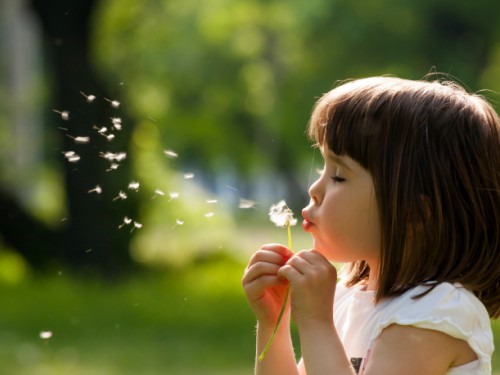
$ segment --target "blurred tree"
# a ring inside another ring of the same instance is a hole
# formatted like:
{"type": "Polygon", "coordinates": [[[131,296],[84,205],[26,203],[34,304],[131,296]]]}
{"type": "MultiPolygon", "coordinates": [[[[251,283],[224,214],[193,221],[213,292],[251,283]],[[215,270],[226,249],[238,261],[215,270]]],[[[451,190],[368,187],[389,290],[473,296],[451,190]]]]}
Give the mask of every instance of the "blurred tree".
{"type": "Polygon", "coordinates": [[[46,110],[47,133],[57,133],[59,146],[52,155],[60,163],[64,179],[66,198],[68,203],[67,216],[63,226],[58,229],[50,228],[34,217],[3,191],[0,195],[0,205],[4,214],[0,228],[4,240],[22,253],[26,260],[37,268],[53,261],[62,262],[76,269],[113,276],[130,268],[132,263],[128,250],[130,239],[129,232],[117,231],[118,224],[117,219],[125,216],[136,217],[137,203],[133,196],[124,201],[114,202],[113,197],[126,188],[131,179],[129,165],[124,161],[116,171],[109,167],[109,161],[102,157],[104,152],[127,152],[132,127],[127,118],[123,118],[123,111],[117,112],[118,102],[108,93],[110,89],[102,84],[92,65],[90,58],[90,28],[93,12],[98,1],[92,0],[85,1],[73,0],[62,3],[56,0],[31,0],[30,7],[39,18],[42,28],[47,71],[49,75],[50,107],[56,110],[46,110]],[[122,122],[115,127],[116,139],[111,143],[105,134],[99,134],[98,130],[105,126],[112,130],[112,119],[121,116],[122,122]],[[88,192],[98,186],[102,187],[102,193],[91,197],[88,192]],[[62,151],[75,153],[64,156],[62,151]],[[71,160],[70,155],[79,156],[71,160]],[[124,129],[118,132],[116,128],[124,129]]]}
{"type": "Polygon", "coordinates": [[[430,1],[409,1],[385,0],[356,2],[344,0],[255,1],[251,0],[186,0],[182,2],[163,0],[147,0],[139,3],[132,0],[104,0],[101,4],[94,35],[98,65],[108,73],[119,72],[127,79],[126,93],[137,115],[154,118],[160,128],[163,142],[187,155],[186,161],[208,170],[235,170],[239,180],[250,184],[264,170],[272,170],[277,176],[276,180],[285,179],[289,189],[288,198],[304,201],[304,184],[300,181],[309,168],[310,151],[304,137],[304,131],[314,99],[332,87],[337,80],[371,75],[389,74],[418,79],[431,72],[443,72],[458,77],[475,91],[480,88],[482,71],[487,67],[498,39],[498,23],[494,20],[500,9],[500,3],[495,0],[481,0],[480,5],[464,2],[457,4],[448,0],[430,1]]]}
{"type": "MultiPolygon", "coordinates": [[[[282,195],[283,190],[273,189],[280,182],[289,188],[282,197],[297,205],[304,203],[307,181],[303,178],[311,171],[311,152],[304,135],[311,107],[318,96],[329,89],[339,80],[371,75],[390,74],[417,79],[433,71],[447,73],[460,79],[473,90],[500,87],[500,27],[496,19],[500,6],[498,0],[479,0],[475,3],[446,0],[377,1],[319,0],[208,0],[143,0],[73,0],[62,3],[55,0],[31,0],[31,6],[41,21],[44,33],[47,72],[51,75],[52,107],[60,112],[47,111],[46,122],[49,130],[58,134],[60,145],[56,152],[63,167],[68,206],[68,219],[62,229],[64,241],[59,245],[59,234],[30,218],[15,201],[4,194],[0,203],[8,214],[1,227],[3,236],[15,247],[26,249],[26,256],[35,262],[49,254],[47,248],[56,249],[54,257],[63,256],[71,264],[111,270],[130,266],[128,231],[116,231],[116,218],[136,217],[138,202],[132,199],[113,201],[118,192],[125,189],[135,171],[153,188],[157,180],[168,180],[171,176],[161,176],[162,162],[151,149],[171,148],[179,153],[176,168],[193,169],[205,175],[205,182],[216,184],[221,175],[232,174],[242,195],[251,199],[256,180],[266,179],[266,189],[282,195]],[[123,107],[114,108],[109,101],[122,96],[128,110],[138,122],[134,127],[124,116],[123,129],[111,143],[97,132],[93,125],[110,127],[110,118],[123,114],[123,107]],[[102,151],[136,153],[138,163],[126,160],[118,170],[109,171],[109,163],[98,155],[102,151]],[[82,157],[78,163],[70,163],[61,155],[60,150],[75,152],[82,157]],[[90,143],[76,145],[70,136],[92,136],[90,143]],[[101,195],[87,194],[97,184],[104,188],[101,195]],[[32,228],[34,235],[28,239],[18,228],[32,228]],[[90,103],[81,93],[96,95],[97,99],[90,103]],[[61,111],[70,112],[67,121],[61,111]]],[[[171,216],[175,222],[178,213],[168,212],[166,202],[153,216],[171,216]]],[[[200,227],[182,228],[188,237],[200,227]]],[[[157,223],[156,233],[165,232],[164,227],[157,223]]]]}

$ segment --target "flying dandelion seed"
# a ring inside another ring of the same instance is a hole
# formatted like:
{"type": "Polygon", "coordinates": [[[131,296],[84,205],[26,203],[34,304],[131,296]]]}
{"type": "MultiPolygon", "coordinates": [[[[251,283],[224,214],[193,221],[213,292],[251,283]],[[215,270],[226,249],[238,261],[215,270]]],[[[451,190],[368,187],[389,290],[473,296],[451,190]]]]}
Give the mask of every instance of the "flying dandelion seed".
{"type": "Polygon", "coordinates": [[[61,117],[62,120],[67,121],[68,121],[70,116],[69,111],[59,111],[54,109],[53,112],[58,113],[61,117]]]}
{"type": "Polygon", "coordinates": [[[206,203],[211,204],[215,204],[219,201],[215,199],[210,199],[206,201],[206,203]]]}
{"type": "Polygon", "coordinates": [[[171,150],[164,150],[164,154],[168,157],[173,158],[177,158],[178,156],[179,155],[175,152],[171,150]]]}
{"type": "Polygon", "coordinates": [[[122,225],[121,223],[118,227],[120,230],[123,226],[128,225],[132,223],[132,219],[131,219],[126,216],[123,219],[122,225]]]}
{"type": "Polygon", "coordinates": [[[176,219],[176,224],[171,228],[173,229],[178,226],[180,226],[184,224],[184,221],[180,220],[181,219],[176,219]]]}
{"type": "Polygon", "coordinates": [[[102,193],[102,189],[100,185],[96,185],[93,189],[89,190],[88,193],[93,193],[100,194],[102,193]]]}
{"type": "Polygon", "coordinates": [[[115,198],[113,198],[113,201],[120,199],[123,200],[127,199],[127,194],[124,192],[122,191],[121,190],[115,198]]]}
{"type": "Polygon", "coordinates": [[[96,96],[94,95],[86,95],[84,92],[80,91],[81,95],[85,97],[87,102],[88,103],[92,103],[96,98],[96,96]]]}
{"type": "Polygon", "coordinates": [[[170,198],[169,201],[172,200],[179,198],[180,194],[181,193],[175,192],[170,192],[169,195],[170,198]]]}
{"type": "Polygon", "coordinates": [[[112,100],[105,98],[104,99],[110,103],[113,108],[117,108],[119,107],[121,103],[120,102],[116,100],[112,100]]]}
{"type": "Polygon", "coordinates": [[[80,136],[74,137],[68,136],[71,138],[73,138],[74,142],[78,144],[86,144],[90,142],[90,137],[80,136]]]}
{"type": "Polygon", "coordinates": [[[144,226],[142,224],[136,221],[134,221],[133,226],[130,232],[131,232],[135,229],[140,229],[144,226]]]}
{"type": "Polygon", "coordinates": [[[112,163],[108,169],[105,171],[110,171],[117,170],[119,168],[120,164],[116,163],[112,163]]]}
{"type": "Polygon", "coordinates": [[[158,189],[157,188],[154,192],[155,195],[152,197],[153,199],[157,197],[155,196],[164,196],[165,194],[162,190],[158,189]]]}
{"type": "Polygon", "coordinates": [[[111,118],[112,123],[114,128],[115,129],[119,131],[122,130],[122,122],[121,118],[111,118]]]}
{"type": "Polygon", "coordinates": [[[128,189],[138,191],[140,186],[140,183],[138,182],[133,181],[129,183],[128,188],[128,189]]]}
{"type": "Polygon", "coordinates": [[[106,135],[104,134],[108,131],[107,127],[100,127],[102,128],[95,127],[95,129],[98,129],[98,133],[102,135],[106,135]]]}
{"type": "Polygon", "coordinates": [[[214,216],[216,214],[213,212],[209,212],[203,215],[207,218],[210,218],[214,216]]]}
{"type": "Polygon", "coordinates": [[[39,333],[39,337],[42,339],[47,340],[45,339],[50,339],[53,335],[54,334],[50,331],[42,331],[39,333]]]}
{"type": "Polygon", "coordinates": [[[115,137],[115,135],[113,134],[108,134],[110,135],[106,135],[106,137],[108,141],[112,141],[115,137]]]}
{"type": "Polygon", "coordinates": [[[80,160],[80,156],[78,155],[73,151],[68,151],[63,153],[65,158],[66,158],[69,162],[74,163],[78,162],[80,160]]]}
{"type": "Polygon", "coordinates": [[[254,208],[256,204],[254,201],[246,199],[240,199],[239,205],[238,207],[242,209],[247,209],[254,208]]]}
{"type": "Polygon", "coordinates": [[[184,179],[193,179],[195,175],[193,174],[195,173],[186,173],[182,176],[184,176],[184,179]]]}
{"type": "Polygon", "coordinates": [[[115,153],[109,152],[105,152],[104,154],[102,151],[99,155],[103,158],[109,161],[115,161],[119,162],[124,160],[125,158],[126,160],[127,154],[124,152],[115,153]]]}

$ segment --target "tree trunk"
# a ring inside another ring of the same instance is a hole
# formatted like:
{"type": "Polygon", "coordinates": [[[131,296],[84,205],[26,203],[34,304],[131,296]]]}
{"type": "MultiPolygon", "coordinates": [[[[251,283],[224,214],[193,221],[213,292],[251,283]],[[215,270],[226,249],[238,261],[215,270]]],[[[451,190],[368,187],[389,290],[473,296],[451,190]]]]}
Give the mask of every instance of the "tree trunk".
{"type": "Polygon", "coordinates": [[[92,0],[71,0],[62,2],[55,0],[31,0],[31,6],[40,20],[43,32],[47,69],[51,79],[52,106],[48,114],[48,132],[57,132],[61,148],[55,151],[60,161],[64,175],[68,212],[62,237],[62,260],[77,270],[113,276],[129,269],[132,263],[129,253],[130,231],[117,229],[125,216],[134,217],[137,211],[136,202],[133,198],[113,200],[121,190],[125,191],[131,179],[130,167],[126,160],[121,162],[118,170],[110,169],[110,161],[101,157],[104,152],[127,152],[132,126],[124,121],[122,131],[114,130],[116,138],[110,141],[95,129],[103,127],[112,128],[111,117],[123,117],[121,108],[117,107],[99,80],[90,60],[90,35],[93,10],[98,1],[92,0]],[[64,153],[69,151],[76,153],[81,158],[76,162],[70,162],[64,153]],[[98,185],[102,188],[102,193],[88,193],[98,185]],[[89,142],[76,142],[76,137],[89,137],[89,142]]]}

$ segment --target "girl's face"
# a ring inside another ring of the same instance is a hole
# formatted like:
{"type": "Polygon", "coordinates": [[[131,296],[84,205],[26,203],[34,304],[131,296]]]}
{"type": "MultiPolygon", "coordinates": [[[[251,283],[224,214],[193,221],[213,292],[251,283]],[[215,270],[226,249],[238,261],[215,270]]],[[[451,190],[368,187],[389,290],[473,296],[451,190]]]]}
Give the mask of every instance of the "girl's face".
{"type": "Polygon", "coordinates": [[[303,225],[304,230],[312,234],[314,241],[314,248],[330,260],[336,262],[349,262],[361,260],[367,261],[372,269],[377,266],[380,252],[380,222],[372,175],[352,159],[346,156],[339,156],[330,151],[323,153],[325,165],[320,177],[313,183],[309,190],[311,199],[310,203],[303,211],[304,220],[303,225]]]}

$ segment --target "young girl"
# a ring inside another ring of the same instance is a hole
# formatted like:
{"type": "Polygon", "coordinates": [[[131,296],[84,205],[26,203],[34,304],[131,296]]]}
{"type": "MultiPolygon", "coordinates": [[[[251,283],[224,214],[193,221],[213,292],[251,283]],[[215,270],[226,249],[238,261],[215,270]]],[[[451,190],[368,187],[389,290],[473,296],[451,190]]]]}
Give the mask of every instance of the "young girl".
{"type": "Polygon", "coordinates": [[[313,236],[314,249],[293,254],[290,249],[278,244],[265,245],[252,256],[243,276],[243,285],[250,305],[257,319],[257,356],[262,352],[276,324],[286,291],[290,287],[290,303],[268,352],[262,361],[256,359],[256,374],[317,375],[361,374],[368,375],[417,374],[421,375],[464,374],[490,374],[493,343],[490,319],[500,317],[500,121],[492,107],[480,97],[467,93],[455,84],[404,80],[385,76],[354,81],[338,87],[327,93],[316,103],[309,126],[309,133],[324,157],[324,171],[309,189],[310,203],[303,211],[303,228],[313,236]],[[300,339],[302,358],[296,365],[289,327],[291,315],[296,323],[300,339]],[[347,263],[339,281],[330,261],[347,263]]]}

